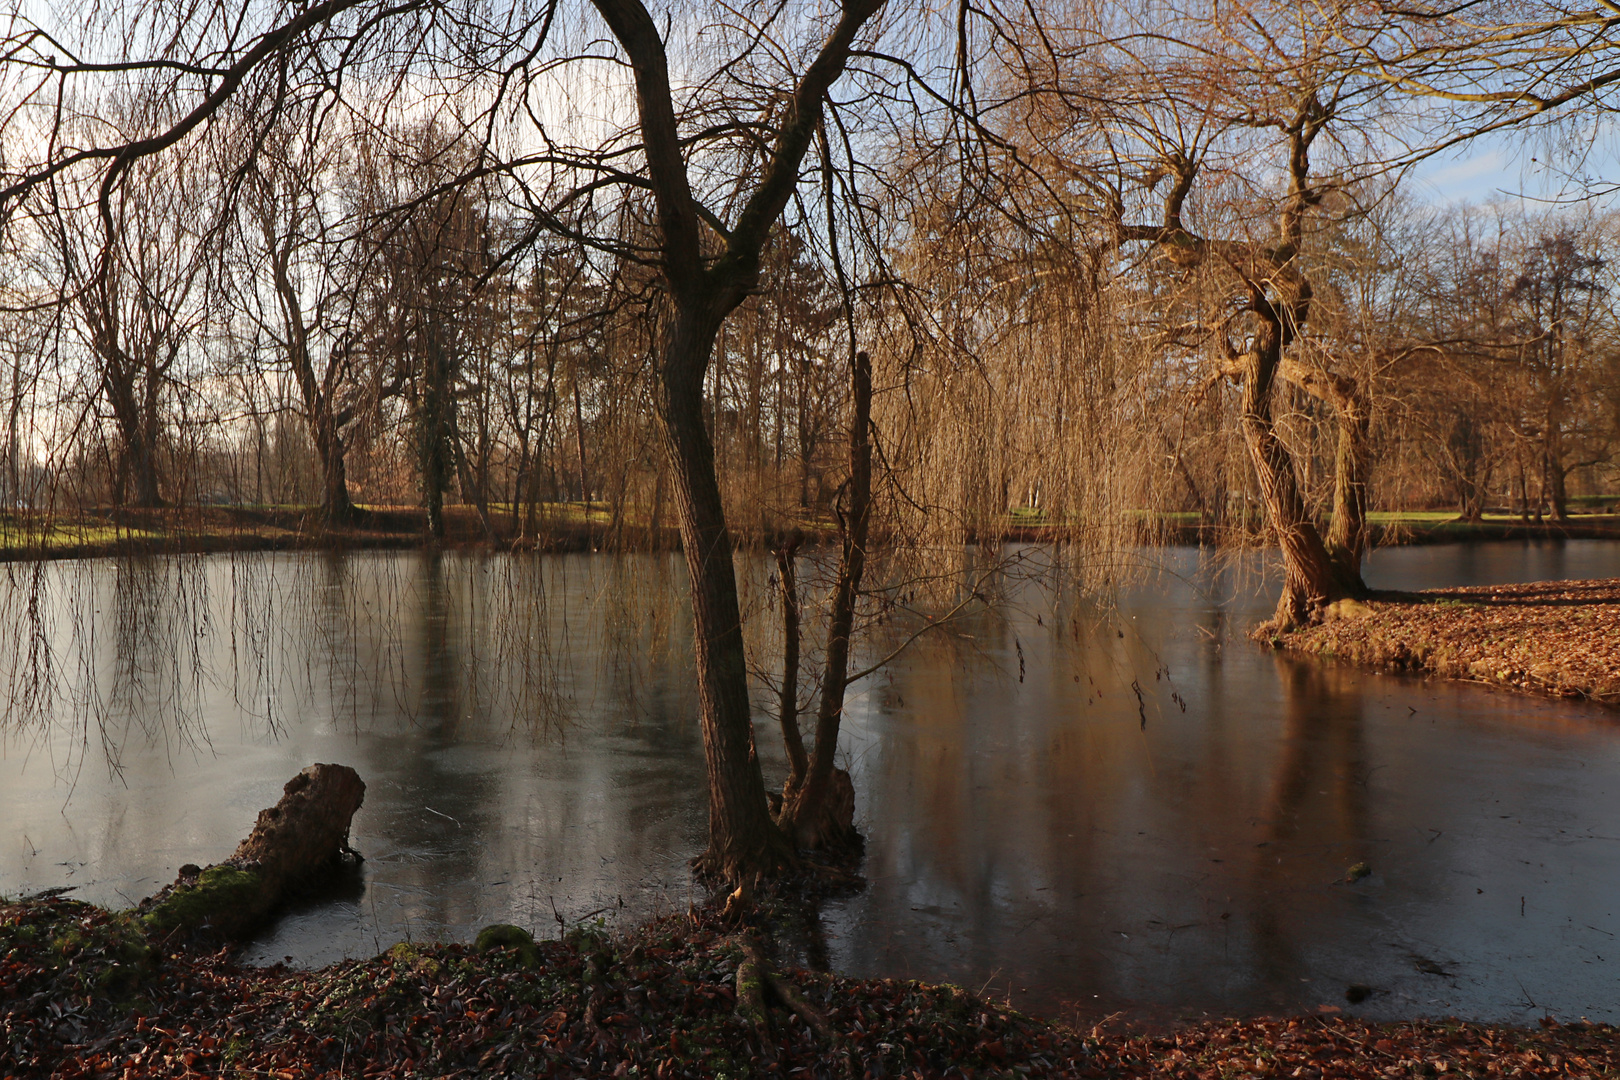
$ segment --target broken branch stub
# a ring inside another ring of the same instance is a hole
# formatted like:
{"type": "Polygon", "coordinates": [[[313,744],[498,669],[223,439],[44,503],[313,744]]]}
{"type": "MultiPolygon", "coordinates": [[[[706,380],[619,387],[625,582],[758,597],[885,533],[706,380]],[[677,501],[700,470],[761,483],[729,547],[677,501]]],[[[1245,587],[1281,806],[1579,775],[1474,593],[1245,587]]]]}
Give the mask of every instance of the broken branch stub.
{"type": "Polygon", "coordinates": [[[366,786],[352,767],[334,764],[313,764],[288,781],[277,805],[261,811],[250,835],[241,842],[230,859],[205,869],[183,866],[176,881],[138,907],[148,925],[158,930],[203,931],[225,938],[239,938],[254,929],[302,885],[335,867],[351,850],[347,842],[352,817],[362,804],[366,786]]]}

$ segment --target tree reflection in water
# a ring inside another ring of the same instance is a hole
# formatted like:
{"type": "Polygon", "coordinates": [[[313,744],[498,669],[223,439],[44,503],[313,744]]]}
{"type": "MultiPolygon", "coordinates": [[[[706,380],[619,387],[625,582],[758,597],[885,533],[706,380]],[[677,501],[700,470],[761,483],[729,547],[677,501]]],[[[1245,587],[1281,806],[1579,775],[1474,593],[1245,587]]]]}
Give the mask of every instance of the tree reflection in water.
{"type": "MultiPolygon", "coordinates": [[[[1612,720],[1590,708],[1386,677],[1279,656],[1240,637],[1271,599],[1210,583],[1191,554],[1180,572],[1097,603],[1023,583],[998,610],[978,612],[858,686],[847,704],[844,761],[856,776],[869,888],[806,915],[803,959],[851,972],[951,980],[1044,1011],[1095,1018],[1123,1009],[1142,1018],[1338,1006],[1351,982],[1380,989],[1359,1011],[1512,1016],[1529,991],[1542,1007],[1604,1019],[1611,897],[1620,887],[1619,811],[1603,792],[1620,759],[1612,720]],[[1376,871],[1357,885],[1335,884],[1359,861],[1376,871]]],[[[685,861],[701,847],[705,818],[682,574],[673,556],[491,556],[446,552],[262,555],[10,565],[0,601],[5,756],[0,758],[0,892],[73,884],[84,898],[121,904],[230,849],[289,774],[316,759],[352,763],[369,781],[354,840],[367,856],[361,893],[291,914],[250,955],[315,962],[372,950],[406,934],[460,936],[496,920],[554,930],[553,905],[568,918],[605,908],[628,919],[685,905],[692,892],[685,861]]],[[[761,672],[775,671],[767,569],[761,560],[741,576],[752,650],[761,672]]],[[[1407,557],[1433,578],[1436,554],[1378,552],[1374,567],[1407,557]]],[[[784,775],[776,738],[760,737],[768,778],[784,775]]]]}

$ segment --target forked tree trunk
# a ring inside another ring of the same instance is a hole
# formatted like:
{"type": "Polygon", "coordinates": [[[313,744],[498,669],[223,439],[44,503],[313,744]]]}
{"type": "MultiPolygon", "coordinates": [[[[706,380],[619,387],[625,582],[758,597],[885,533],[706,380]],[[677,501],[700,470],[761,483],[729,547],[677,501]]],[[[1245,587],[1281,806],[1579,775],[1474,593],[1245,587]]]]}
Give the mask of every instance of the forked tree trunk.
{"type": "Polygon", "coordinates": [[[358,515],[347,490],[345,449],[341,436],[341,425],[333,408],[330,363],[326,385],[316,378],[302,303],[287,266],[290,252],[277,243],[274,230],[267,217],[264,222],[265,239],[272,253],[271,270],[286,332],[289,365],[293,371],[322,470],[322,515],[329,526],[341,527],[354,523],[358,515]]]}
{"type": "Polygon", "coordinates": [[[704,379],[722,322],[758,284],[761,253],[795,191],[801,163],[813,137],[828,89],[844,70],[859,31],[881,6],[883,0],[847,0],[814,59],[804,68],[779,110],[774,102],[765,116],[778,123],[756,185],[742,193],[741,208],[728,228],[706,216],[691,189],[664,44],[657,23],[642,0],[592,0],[628,57],[636,82],[639,125],[662,243],[661,273],[671,304],[669,325],[656,358],[655,405],[670,462],[684,550],[691,581],[696,666],[710,795],[709,846],[696,862],[699,869],[735,880],[757,873],[770,873],[795,861],[791,847],[770,814],[754,744],[747,689],[747,674],[731,547],[715,467],[714,447],[702,420],[704,379]],[[702,229],[706,220],[724,244],[718,257],[706,261],[702,229]]]}
{"type": "Polygon", "coordinates": [[[1166,198],[1163,223],[1155,226],[1117,226],[1119,238],[1152,241],[1175,265],[1192,267],[1217,250],[1238,274],[1249,294],[1249,308],[1259,325],[1241,357],[1228,345],[1226,374],[1243,380],[1241,426],[1270,524],[1282,552],[1287,577],[1275,617],[1256,631],[1262,633],[1288,629],[1311,620],[1332,600],[1366,591],[1360,577],[1360,558],[1365,542],[1368,409],[1363,389],[1346,377],[1313,370],[1284,356],[1309,315],[1312,288],[1297,266],[1306,214],[1323,196],[1310,182],[1310,147],[1334,114],[1311,89],[1300,101],[1291,122],[1284,129],[1289,136],[1288,193],[1280,210],[1276,245],[1262,249],[1250,243],[1211,242],[1187,232],[1180,213],[1197,171],[1197,162],[1177,154],[1163,162],[1176,181],[1166,198]],[[1271,400],[1279,375],[1334,405],[1339,417],[1339,441],[1336,455],[1334,523],[1325,543],[1301,496],[1293,456],[1275,433],[1271,400]]]}
{"type": "Polygon", "coordinates": [[[1271,401],[1281,354],[1283,335],[1280,316],[1269,303],[1267,312],[1258,312],[1263,322],[1244,360],[1241,424],[1271,526],[1282,551],[1285,567],[1285,584],[1270,629],[1288,629],[1306,623],[1327,604],[1345,594],[1336,577],[1333,563],[1300,494],[1292,456],[1276,435],[1271,410],[1271,401]]]}
{"type": "Polygon", "coordinates": [[[178,353],[179,343],[146,340],[132,354],[121,335],[116,294],[122,271],[108,258],[101,266],[96,279],[82,297],[84,319],[90,330],[90,349],[100,368],[101,385],[112,411],[120,445],[115,482],[115,501],[124,507],[155,508],[166,506],[160,491],[159,445],[161,426],[158,419],[159,393],[167,367],[159,351],[167,346],[170,364],[178,353]]]}
{"type": "Polygon", "coordinates": [[[470,497],[486,541],[492,546],[499,546],[500,538],[492,517],[484,488],[466,457],[459,430],[459,422],[452,398],[447,420],[448,436],[462,494],[464,500],[470,497]]]}

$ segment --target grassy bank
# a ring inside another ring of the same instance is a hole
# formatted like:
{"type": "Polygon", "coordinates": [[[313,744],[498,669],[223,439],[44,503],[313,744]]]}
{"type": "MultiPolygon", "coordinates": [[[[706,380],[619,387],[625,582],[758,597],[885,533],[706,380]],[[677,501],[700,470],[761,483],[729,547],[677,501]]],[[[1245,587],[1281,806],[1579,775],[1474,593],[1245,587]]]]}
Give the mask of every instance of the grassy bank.
{"type": "MultiPolygon", "coordinates": [[[[1463,521],[1455,513],[1438,511],[1371,512],[1368,516],[1368,540],[1373,546],[1408,545],[1542,539],[1620,539],[1620,513],[1576,513],[1566,522],[1526,520],[1515,514],[1487,514],[1477,521],[1463,521]]],[[[1168,543],[1189,544],[1253,543],[1266,541],[1259,519],[1251,521],[1247,530],[1240,525],[1216,525],[1201,523],[1195,514],[1167,514],[1160,517],[1159,535],[1168,543]]]]}
{"type": "Polygon", "coordinates": [[[293,1078],[354,1076],[919,1077],[1167,1077],[1212,1080],[1244,1076],[1384,1080],[1397,1077],[1606,1077],[1620,1071],[1620,1042],[1613,1028],[1582,1023],[1521,1028],[1437,1020],[1375,1025],[1335,1015],[1211,1022],[1171,1031],[1137,1032],[1113,1024],[1082,1031],[1028,1016],[957,988],[894,980],[864,980],[786,969],[780,973],[801,995],[805,1017],[778,1005],[759,1025],[738,1002],[748,929],[723,924],[714,913],[670,916],[614,938],[576,928],[559,941],[528,942],[522,935],[492,935],[501,945],[399,945],[376,957],[309,972],[240,966],[223,951],[189,948],[142,931],[133,921],[72,900],[46,899],[0,906],[0,1077],[220,1076],[293,1078]]]}
{"type": "MultiPolygon", "coordinates": [[[[277,550],[413,549],[429,545],[425,511],[412,507],[365,507],[356,525],[330,528],[314,506],[244,506],[90,511],[75,515],[14,513],[0,515],[0,561],[132,555],[277,550]]],[[[615,515],[606,503],[543,503],[533,522],[499,505],[490,508],[496,547],[526,550],[573,552],[601,550],[678,550],[677,528],[615,515]]],[[[1517,517],[1490,515],[1477,522],[1464,522],[1448,513],[1418,511],[1370,514],[1373,544],[1418,544],[1527,539],[1620,538],[1620,514],[1584,514],[1564,524],[1524,522],[1517,517]]],[[[1257,521],[1251,529],[1201,524],[1195,514],[1143,515],[1139,522],[1146,540],[1169,544],[1252,544],[1263,540],[1257,521]]],[[[1068,529],[1026,512],[1014,512],[995,536],[966,535],[967,541],[1045,543],[1066,540],[1068,529]]],[[[488,533],[473,506],[445,507],[445,536],[434,543],[452,548],[492,546],[488,533]]],[[[809,538],[834,539],[837,531],[832,521],[809,516],[798,525],[809,538]]],[[[740,544],[759,546],[771,538],[739,527],[733,530],[740,544]]]]}
{"type": "Polygon", "coordinates": [[[1466,680],[1528,692],[1592,700],[1620,707],[1620,579],[1460,588],[1378,596],[1366,602],[1344,601],[1330,607],[1324,622],[1269,639],[1277,647],[1376,666],[1466,680]]]}
{"type": "MultiPolygon", "coordinates": [[[[16,514],[0,516],[0,561],[99,557],[121,555],[293,550],[412,549],[430,544],[425,511],[409,507],[365,507],[356,525],[330,528],[313,507],[268,506],[99,511],[69,517],[16,514]]],[[[629,531],[598,506],[573,503],[552,505],[527,536],[507,514],[493,515],[500,545],[542,550],[590,551],[612,542],[634,547],[672,548],[676,543],[673,529],[629,531]]],[[[482,546],[490,541],[474,508],[457,506],[445,508],[445,536],[436,543],[450,547],[482,546]]]]}

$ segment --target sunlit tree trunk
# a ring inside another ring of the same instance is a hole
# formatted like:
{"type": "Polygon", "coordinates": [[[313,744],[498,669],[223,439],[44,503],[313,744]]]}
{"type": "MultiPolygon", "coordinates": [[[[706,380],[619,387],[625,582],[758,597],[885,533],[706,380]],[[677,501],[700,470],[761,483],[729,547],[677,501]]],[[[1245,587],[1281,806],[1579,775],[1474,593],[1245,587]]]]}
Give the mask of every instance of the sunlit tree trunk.
{"type": "Polygon", "coordinates": [[[1280,629],[1300,625],[1328,603],[1344,594],[1336,579],[1333,563],[1300,493],[1293,458],[1276,434],[1271,405],[1284,337],[1283,318],[1274,305],[1262,300],[1258,305],[1261,324],[1242,363],[1241,425],[1271,526],[1285,562],[1285,583],[1273,624],[1280,629]]]}

